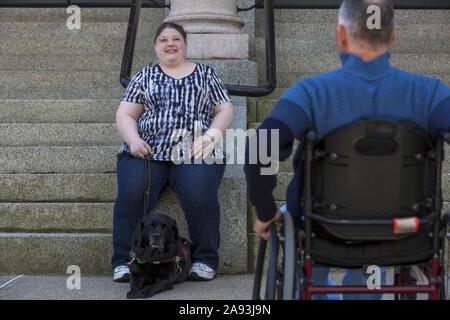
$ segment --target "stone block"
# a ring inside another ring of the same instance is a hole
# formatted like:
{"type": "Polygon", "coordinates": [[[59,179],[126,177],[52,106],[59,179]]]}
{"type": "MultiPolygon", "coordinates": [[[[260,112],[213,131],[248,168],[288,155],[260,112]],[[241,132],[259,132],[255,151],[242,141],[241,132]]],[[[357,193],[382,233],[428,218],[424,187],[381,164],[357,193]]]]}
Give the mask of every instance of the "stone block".
{"type": "Polygon", "coordinates": [[[97,145],[110,146],[117,146],[121,144],[122,140],[119,135],[115,123],[50,123],[52,124],[42,123],[37,124],[17,123],[10,124],[4,123],[0,125],[0,146],[7,146],[11,147],[22,146],[89,146],[97,145]]]}
{"type": "Polygon", "coordinates": [[[248,59],[249,55],[248,40],[248,34],[239,33],[235,34],[188,34],[187,41],[188,45],[187,56],[188,58],[213,59],[248,59]]]}
{"type": "Polygon", "coordinates": [[[119,103],[119,99],[97,99],[93,100],[89,99],[83,100],[0,100],[0,115],[1,113],[0,123],[115,123],[115,116],[119,103]]]}
{"type": "Polygon", "coordinates": [[[80,233],[84,232],[93,233],[112,233],[112,227],[113,209],[114,203],[108,203],[0,203],[0,232],[50,233],[54,232],[69,233],[80,233]]]}

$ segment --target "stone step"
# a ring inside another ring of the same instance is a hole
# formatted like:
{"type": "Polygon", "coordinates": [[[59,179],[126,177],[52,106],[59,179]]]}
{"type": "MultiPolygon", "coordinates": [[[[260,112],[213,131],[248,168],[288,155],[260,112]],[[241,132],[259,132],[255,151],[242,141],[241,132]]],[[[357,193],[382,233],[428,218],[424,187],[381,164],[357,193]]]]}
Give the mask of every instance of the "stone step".
{"type": "MultiPolygon", "coordinates": [[[[0,274],[58,274],[65,273],[68,265],[78,265],[84,274],[105,274],[110,273],[110,260],[112,253],[112,243],[111,234],[105,233],[93,233],[91,225],[96,225],[102,230],[111,228],[112,204],[113,200],[101,201],[99,211],[91,212],[97,208],[91,203],[81,206],[71,202],[62,204],[61,200],[40,204],[42,208],[35,204],[22,203],[27,201],[7,201],[0,208],[0,221],[9,219],[10,215],[25,215],[21,218],[16,216],[15,219],[24,221],[25,217],[32,215],[28,228],[23,222],[19,223],[25,233],[5,232],[0,234],[0,247],[9,249],[0,251],[0,274]],[[78,215],[79,219],[72,226],[62,220],[64,214],[78,215]],[[65,211],[55,222],[52,217],[57,214],[58,207],[65,211]],[[42,233],[46,231],[55,232],[63,229],[78,233],[42,233]],[[21,202],[16,205],[10,202],[21,202]],[[37,230],[28,231],[31,227],[37,230]],[[90,217],[93,213],[98,217],[90,217]],[[110,210],[110,217],[106,214],[110,210]]],[[[219,191],[219,200],[222,205],[221,216],[221,247],[219,251],[220,257],[220,272],[229,273],[242,273],[247,271],[247,251],[246,212],[241,210],[246,207],[245,187],[245,178],[229,178],[225,177],[222,181],[219,191]]],[[[167,188],[162,194],[155,211],[167,213],[176,219],[181,236],[188,236],[187,225],[175,193],[171,188],[167,188]]],[[[0,175],[0,190],[4,190],[3,185],[5,175],[0,175]]],[[[109,184],[103,181],[103,187],[113,185],[116,181],[111,179],[109,184]]],[[[37,196],[34,202],[47,197],[37,196]]],[[[44,183],[40,189],[44,189],[48,186],[44,183]]],[[[30,177],[29,181],[33,184],[35,180],[30,177]]],[[[16,224],[8,224],[13,228],[16,224]]]]}
{"type": "MultiPolygon", "coordinates": [[[[305,24],[330,23],[334,24],[336,22],[338,11],[337,9],[274,9],[274,18],[276,23],[290,23],[293,21],[305,24]]],[[[430,23],[437,23],[444,24],[448,22],[449,15],[447,10],[405,10],[395,9],[395,24],[400,26],[401,25],[416,23],[421,23],[425,24],[430,23]]],[[[258,8],[255,12],[255,30],[263,30],[264,26],[264,11],[258,8]]]]}
{"type": "Polygon", "coordinates": [[[0,232],[37,232],[41,233],[68,232],[89,232],[112,233],[112,216],[114,203],[109,203],[0,203],[0,232]]]}
{"type": "MultiPolygon", "coordinates": [[[[450,27],[449,23],[417,24],[410,23],[410,24],[397,28],[397,38],[391,50],[396,53],[450,53],[450,45],[447,40],[450,27]]],[[[328,49],[337,48],[335,40],[335,21],[328,23],[306,24],[294,22],[279,24],[275,24],[275,43],[278,48],[280,39],[290,39],[291,43],[290,47],[297,46],[297,43],[302,44],[301,40],[305,40],[309,42],[314,42],[322,44],[328,49]]],[[[261,29],[256,28],[255,37],[264,38],[264,34],[261,29]]]]}
{"type": "Polygon", "coordinates": [[[118,105],[125,89],[119,85],[119,73],[117,73],[115,77],[117,85],[112,88],[88,88],[90,89],[82,88],[0,88],[0,97],[5,100],[50,100],[78,100],[83,98],[92,100],[97,99],[116,99],[118,105]]]}
{"type": "MultiPolygon", "coordinates": [[[[277,72],[311,72],[324,73],[341,67],[342,65],[338,52],[314,52],[300,50],[294,55],[289,51],[284,51],[281,46],[277,53],[276,51],[277,63],[276,62],[277,72]]],[[[390,62],[394,67],[413,73],[439,73],[450,72],[450,65],[446,62],[450,61],[450,53],[416,54],[394,54],[391,55],[390,62]]],[[[260,71],[265,75],[265,58],[260,56],[257,60],[260,71]]]]}
{"type": "Polygon", "coordinates": [[[0,123],[0,147],[49,146],[116,146],[121,144],[123,140],[119,137],[115,123],[10,123],[0,123]]]}
{"type": "MultiPolygon", "coordinates": [[[[72,55],[75,54],[99,54],[101,55],[105,53],[123,53],[125,42],[124,38],[78,38],[59,39],[55,38],[34,39],[12,38],[6,38],[0,40],[0,51],[3,55],[26,54],[55,54],[55,53],[72,55]]],[[[135,43],[135,53],[144,52],[155,56],[154,50],[150,40],[146,41],[140,41],[135,43]]]]}
{"type": "MultiPolygon", "coordinates": [[[[110,202],[115,200],[116,190],[116,175],[112,173],[106,173],[104,174],[0,174],[0,202],[106,202],[110,202]]],[[[292,177],[292,173],[279,173],[279,182],[274,192],[275,200],[285,200],[285,191],[289,182],[292,177]]]]}
{"type": "Polygon", "coordinates": [[[85,99],[83,100],[0,100],[0,123],[115,123],[115,116],[119,103],[119,99],[85,99]]]}
{"type": "Polygon", "coordinates": [[[117,155],[119,146],[96,146],[44,147],[0,147],[0,174],[43,174],[47,173],[56,174],[89,174],[110,173],[116,171],[117,155]]]}
{"type": "MultiPolygon", "coordinates": [[[[424,35],[422,36],[418,35],[418,39],[416,39],[413,33],[408,37],[399,34],[396,41],[390,50],[393,53],[403,53],[407,54],[424,53],[450,53],[450,45],[446,42],[445,38],[448,31],[439,33],[444,39],[441,38],[437,39],[424,35]]],[[[311,40],[312,35],[304,35],[304,37],[289,36],[277,36],[275,40],[275,47],[288,53],[293,52],[305,52],[310,51],[319,53],[320,52],[328,52],[330,53],[338,51],[336,42],[334,38],[330,39],[316,40],[311,40]]],[[[259,37],[255,38],[255,47],[256,57],[264,56],[264,49],[259,49],[264,47],[263,35],[259,37]]],[[[435,28],[440,28],[443,26],[440,25],[435,28]]],[[[320,37],[322,34],[318,34],[320,37]]]]}
{"type": "MultiPolygon", "coordinates": [[[[2,8],[0,12],[0,22],[66,22],[70,14],[66,13],[66,8],[2,8]]],[[[81,7],[81,23],[86,22],[128,22],[130,13],[130,8],[91,8],[81,7]]],[[[165,15],[165,8],[141,8],[140,15],[140,21],[155,21],[162,20],[165,15]]]]}
{"type": "MultiPolygon", "coordinates": [[[[99,39],[118,38],[125,40],[127,32],[128,22],[81,22],[81,28],[70,30],[67,26],[65,21],[59,22],[1,22],[2,33],[0,35],[0,39],[12,39],[16,38],[27,39],[72,39],[95,38],[99,39]]],[[[137,41],[147,41],[150,47],[155,32],[162,21],[162,19],[141,22],[138,27],[137,41]]]]}
{"type": "Polygon", "coordinates": [[[9,248],[0,252],[0,273],[5,274],[64,274],[70,265],[75,265],[79,267],[84,274],[111,274],[110,261],[112,254],[112,235],[99,233],[0,233],[0,245],[4,248],[9,248]]]}
{"type": "Polygon", "coordinates": [[[119,76],[119,72],[93,71],[76,71],[72,72],[58,71],[0,71],[0,89],[31,89],[35,88],[54,89],[62,89],[73,88],[77,89],[98,88],[113,88],[117,87],[119,76]]]}
{"type": "MultiPolygon", "coordinates": [[[[117,74],[120,74],[123,56],[123,52],[95,54],[79,52],[81,54],[27,54],[5,55],[0,55],[0,71],[16,72],[19,71],[25,72],[34,71],[59,71],[63,70],[67,73],[74,71],[113,71],[117,74]]],[[[147,65],[155,59],[144,52],[135,52],[133,63],[135,71],[147,65]]]]}
{"type": "Polygon", "coordinates": [[[107,174],[0,174],[0,202],[89,202],[96,203],[111,202],[115,200],[116,192],[116,173],[109,173],[107,174]]]}
{"type": "MultiPolygon", "coordinates": [[[[72,146],[68,147],[54,146],[40,146],[38,147],[0,147],[0,174],[92,174],[111,173],[116,172],[117,154],[119,146],[72,146]]],[[[232,160],[226,167],[224,177],[238,177],[243,175],[242,163],[233,164],[243,156],[237,157],[234,152],[232,160]]],[[[280,166],[280,171],[291,171],[284,168],[291,163],[286,164],[282,163],[280,166]]]]}
{"type": "MultiPolygon", "coordinates": [[[[120,71],[79,71],[67,72],[62,69],[58,71],[0,71],[0,94],[3,89],[58,89],[65,90],[70,89],[119,88],[120,71]]],[[[206,60],[201,60],[201,62],[210,66],[215,69],[225,84],[236,84],[237,79],[242,79],[239,85],[250,85],[256,81],[256,73],[252,73],[257,69],[256,63],[249,63],[249,61],[239,60],[222,60],[218,61],[206,60]]],[[[130,76],[133,76],[142,66],[134,66],[130,76]]],[[[16,99],[9,96],[0,95],[4,99],[16,99]]],[[[50,96],[45,99],[58,99],[60,98],[50,96]]],[[[92,94],[88,96],[82,96],[85,98],[91,98],[92,94]]],[[[30,99],[28,98],[22,97],[22,99],[30,99]]],[[[98,98],[104,98],[103,96],[98,98]]]]}

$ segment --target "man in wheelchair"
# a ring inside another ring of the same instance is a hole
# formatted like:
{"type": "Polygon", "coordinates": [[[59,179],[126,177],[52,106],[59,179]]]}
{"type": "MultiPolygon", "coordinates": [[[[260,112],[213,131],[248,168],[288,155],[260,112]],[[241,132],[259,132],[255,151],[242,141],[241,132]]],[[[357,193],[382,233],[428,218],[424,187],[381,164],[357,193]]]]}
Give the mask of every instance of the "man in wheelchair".
{"type": "MultiPolygon", "coordinates": [[[[399,70],[389,65],[390,49],[395,40],[393,4],[391,0],[344,0],[339,10],[336,35],[342,67],[334,71],[300,80],[282,95],[269,115],[250,139],[246,151],[246,163],[244,167],[248,186],[249,199],[256,209],[257,217],[253,230],[264,239],[269,239],[269,227],[283,216],[275,203],[272,193],[277,181],[275,174],[262,174],[263,170],[274,163],[286,160],[292,152],[294,139],[300,142],[293,159],[294,175],[286,194],[287,210],[291,215],[295,226],[305,233],[302,253],[306,255],[303,265],[309,282],[319,286],[326,285],[330,265],[348,268],[346,280],[349,285],[366,285],[367,278],[361,268],[368,262],[381,266],[414,264],[434,259],[432,281],[442,282],[443,277],[435,270],[437,261],[442,265],[442,248],[438,233],[442,231],[441,212],[442,208],[441,181],[442,141],[449,141],[450,119],[450,88],[439,80],[399,70]],[[374,5],[379,11],[379,28],[369,28],[368,18],[374,5]],[[270,150],[271,163],[262,162],[261,155],[266,156],[270,150]],[[310,267],[313,261],[324,268],[310,267]]],[[[345,292],[344,298],[357,299],[380,299],[384,291],[372,291],[372,295],[354,288],[345,292]]],[[[305,297],[327,298],[309,286],[305,297]]],[[[422,290],[436,299],[437,286],[422,290]]],[[[410,293],[414,291],[391,289],[391,293],[410,293]]]]}

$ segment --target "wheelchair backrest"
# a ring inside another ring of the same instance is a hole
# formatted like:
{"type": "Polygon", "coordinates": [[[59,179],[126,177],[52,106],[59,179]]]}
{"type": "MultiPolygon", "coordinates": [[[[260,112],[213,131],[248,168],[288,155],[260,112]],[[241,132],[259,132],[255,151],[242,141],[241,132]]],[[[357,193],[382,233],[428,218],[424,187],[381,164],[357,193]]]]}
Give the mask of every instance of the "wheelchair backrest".
{"type": "MultiPolygon", "coordinates": [[[[427,134],[418,126],[410,122],[401,120],[395,121],[375,119],[377,120],[362,120],[333,131],[320,140],[314,147],[314,160],[312,164],[312,180],[313,212],[333,219],[387,219],[425,216],[433,207],[433,143],[427,134]]],[[[323,224],[326,229],[337,236],[358,239],[365,239],[384,235],[385,239],[392,238],[392,230],[376,227],[359,229],[323,224]]]]}

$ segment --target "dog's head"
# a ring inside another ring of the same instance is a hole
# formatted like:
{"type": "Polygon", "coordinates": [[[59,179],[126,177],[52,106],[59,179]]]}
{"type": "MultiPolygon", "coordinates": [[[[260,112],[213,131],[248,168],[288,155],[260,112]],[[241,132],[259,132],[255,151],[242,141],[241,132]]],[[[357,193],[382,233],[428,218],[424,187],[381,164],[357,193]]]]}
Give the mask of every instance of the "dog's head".
{"type": "Polygon", "coordinates": [[[164,214],[156,213],[151,213],[143,218],[138,224],[133,235],[132,249],[138,257],[143,257],[146,251],[164,253],[169,247],[169,245],[174,244],[179,238],[177,225],[175,219],[172,218],[164,214]]]}

